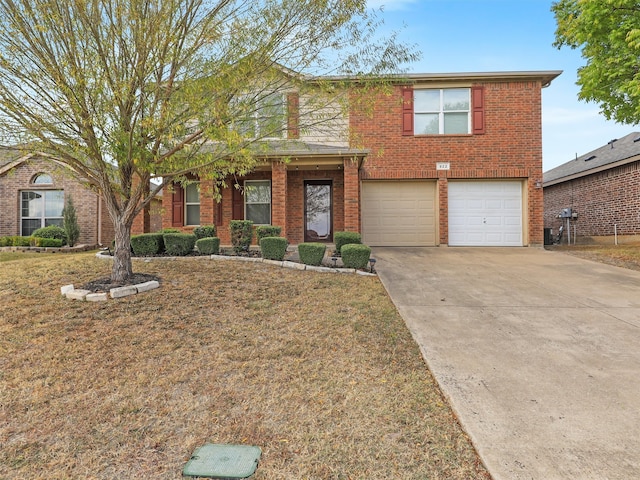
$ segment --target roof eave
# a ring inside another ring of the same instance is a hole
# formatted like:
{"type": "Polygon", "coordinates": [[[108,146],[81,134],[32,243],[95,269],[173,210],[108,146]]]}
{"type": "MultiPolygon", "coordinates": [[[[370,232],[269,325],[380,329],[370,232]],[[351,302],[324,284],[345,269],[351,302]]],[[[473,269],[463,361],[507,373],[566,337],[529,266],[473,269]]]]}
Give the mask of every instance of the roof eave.
{"type": "MultiPolygon", "coordinates": [[[[543,88],[549,86],[553,80],[564,72],[561,70],[545,70],[543,71],[509,71],[487,72],[461,72],[439,73],[418,73],[394,74],[379,77],[393,81],[414,83],[425,82],[464,81],[541,81],[543,88]]],[[[328,76],[326,77],[311,77],[309,81],[332,81],[357,82],[367,77],[349,76],[328,76]]]]}
{"type": "Polygon", "coordinates": [[[555,185],[580,178],[611,169],[633,163],[640,160],[640,153],[615,162],[610,163],[593,168],[555,179],[543,182],[543,188],[555,185]]]}

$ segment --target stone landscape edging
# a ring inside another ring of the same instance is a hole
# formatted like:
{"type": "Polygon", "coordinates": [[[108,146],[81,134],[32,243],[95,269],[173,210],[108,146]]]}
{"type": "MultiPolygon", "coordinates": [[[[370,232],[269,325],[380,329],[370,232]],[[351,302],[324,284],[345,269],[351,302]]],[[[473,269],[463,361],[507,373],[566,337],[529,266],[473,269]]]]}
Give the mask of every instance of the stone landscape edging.
{"type": "MultiPolygon", "coordinates": [[[[338,268],[323,266],[314,266],[286,260],[280,261],[265,259],[261,257],[249,257],[226,255],[205,255],[197,257],[179,257],[175,256],[163,257],[132,257],[133,259],[148,262],[156,260],[176,260],[184,258],[206,259],[228,261],[239,261],[255,263],[263,263],[290,269],[305,271],[311,271],[323,273],[344,273],[355,274],[363,276],[376,276],[375,274],[351,268],[338,268]]],[[[96,293],[83,289],[75,289],[74,285],[72,284],[61,287],[61,294],[69,299],[94,302],[107,301],[109,297],[114,298],[120,298],[149,291],[160,287],[159,282],[154,280],[135,285],[129,285],[110,289],[109,293],[105,292],[100,292],[96,293]]],[[[96,255],[97,258],[108,259],[114,258],[112,256],[99,251],[96,255]]]]}
{"type": "Polygon", "coordinates": [[[158,281],[153,280],[143,283],[113,288],[109,290],[109,293],[105,292],[99,292],[95,293],[84,289],[75,289],[74,285],[72,284],[61,287],[61,294],[69,299],[94,302],[107,301],[109,297],[114,298],[119,298],[144,292],[159,288],[160,285],[158,281]]]}
{"type": "MultiPolygon", "coordinates": [[[[205,255],[194,257],[164,256],[160,257],[132,257],[133,259],[147,262],[157,260],[199,259],[207,259],[227,261],[239,261],[255,263],[263,263],[290,269],[311,271],[329,273],[353,273],[364,276],[376,276],[376,274],[351,268],[305,265],[307,264],[286,260],[280,261],[265,259],[261,257],[249,257],[230,255],[220,255],[215,254],[211,255],[205,255]]],[[[96,255],[99,258],[108,259],[112,258],[112,256],[99,251],[96,255]]]]}

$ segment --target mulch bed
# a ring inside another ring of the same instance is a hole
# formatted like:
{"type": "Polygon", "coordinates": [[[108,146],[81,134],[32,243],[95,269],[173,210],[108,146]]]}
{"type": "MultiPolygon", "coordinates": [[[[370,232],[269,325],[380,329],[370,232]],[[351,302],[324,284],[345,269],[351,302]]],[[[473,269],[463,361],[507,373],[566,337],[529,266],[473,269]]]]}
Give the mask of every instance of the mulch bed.
{"type": "Polygon", "coordinates": [[[154,280],[160,282],[161,278],[155,275],[140,273],[134,273],[126,282],[112,282],[110,277],[104,277],[84,284],[81,288],[95,293],[102,292],[109,292],[110,289],[131,285],[135,285],[154,280]]]}

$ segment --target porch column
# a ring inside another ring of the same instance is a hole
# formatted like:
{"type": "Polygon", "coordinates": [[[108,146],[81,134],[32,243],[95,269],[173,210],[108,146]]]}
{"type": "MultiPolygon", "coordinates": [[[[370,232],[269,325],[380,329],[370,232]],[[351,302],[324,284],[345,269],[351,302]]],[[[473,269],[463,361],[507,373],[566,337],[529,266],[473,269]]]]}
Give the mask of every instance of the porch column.
{"type": "Polygon", "coordinates": [[[360,200],[359,181],[358,158],[346,158],[344,161],[344,227],[345,231],[360,232],[360,200]]]}
{"type": "Polygon", "coordinates": [[[281,234],[285,238],[287,235],[287,172],[286,166],[283,162],[277,161],[272,161],[272,184],[271,189],[272,197],[271,201],[272,203],[271,207],[272,225],[282,227],[281,234]]]}

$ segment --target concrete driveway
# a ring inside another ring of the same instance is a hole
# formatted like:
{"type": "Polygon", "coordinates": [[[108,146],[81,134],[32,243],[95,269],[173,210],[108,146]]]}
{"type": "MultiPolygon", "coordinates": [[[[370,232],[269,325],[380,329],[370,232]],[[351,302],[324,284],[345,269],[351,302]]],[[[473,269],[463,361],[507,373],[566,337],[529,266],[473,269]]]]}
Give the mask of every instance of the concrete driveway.
{"type": "Polygon", "coordinates": [[[425,359],[495,480],[614,479],[640,479],[640,273],[534,248],[439,248],[373,248],[378,274],[421,349],[425,359]]]}

